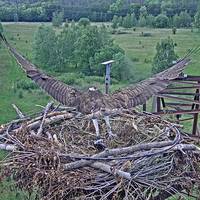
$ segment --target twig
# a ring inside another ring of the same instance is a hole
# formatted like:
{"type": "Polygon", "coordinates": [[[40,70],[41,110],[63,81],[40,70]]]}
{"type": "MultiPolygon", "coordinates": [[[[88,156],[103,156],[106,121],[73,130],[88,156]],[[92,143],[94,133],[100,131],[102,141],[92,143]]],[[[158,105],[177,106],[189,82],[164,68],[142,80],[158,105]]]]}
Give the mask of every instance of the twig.
{"type": "Polygon", "coordinates": [[[121,170],[115,169],[115,168],[110,166],[107,164],[105,164],[100,162],[96,162],[90,165],[90,166],[108,173],[114,175],[114,176],[118,175],[119,177],[124,178],[128,180],[131,180],[131,174],[127,172],[125,172],[121,170]]]}
{"type": "Polygon", "coordinates": [[[43,130],[43,126],[45,122],[46,117],[49,110],[53,104],[53,102],[50,102],[50,104],[49,102],[45,108],[43,118],[37,133],[38,136],[40,136],[43,130]]]}
{"type": "MultiPolygon", "coordinates": [[[[112,149],[107,149],[104,151],[100,153],[93,156],[91,157],[94,158],[99,158],[111,156],[115,156],[125,154],[131,154],[135,152],[141,151],[145,151],[150,150],[155,148],[170,147],[178,143],[180,139],[180,134],[177,128],[174,129],[177,131],[177,135],[175,139],[176,140],[171,141],[157,142],[149,143],[145,143],[136,145],[129,147],[120,148],[112,149]]],[[[78,169],[79,168],[84,167],[91,164],[92,163],[91,159],[90,161],[84,160],[80,160],[82,161],[78,161],[70,163],[65,165],[65,169],[68,170],[78,169]]]]}
{"type": "Polygon", "coordinates": [[[23,114],[18,107],[14,104],[12,104],[13,107],[18,115],[20,119],[25,118],[25,114],[24,116],[23,114]]]}
{"type": "Polygon", "coordinates": [[[0,148],[1,150],[12,151],[16,150],[18,148],[14,145],[6,144],[0,144],[0,148]]]}

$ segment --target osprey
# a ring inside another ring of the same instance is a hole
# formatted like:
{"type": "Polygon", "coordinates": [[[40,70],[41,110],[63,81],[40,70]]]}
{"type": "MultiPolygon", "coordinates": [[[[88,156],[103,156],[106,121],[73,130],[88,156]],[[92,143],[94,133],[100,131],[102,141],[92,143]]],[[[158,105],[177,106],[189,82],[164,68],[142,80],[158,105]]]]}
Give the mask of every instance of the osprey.
{"type": "MultiPolygon", "coordinates": [[[[71,107],[76,107],[78,111],[85,114],[89,114],[93,113],[102,109],[106,111],[115,109],[120,108],[128,109],[140,105],[144,104],[148,99],[162,91],[170,84],[171,80],[177,79],[190,61],[190,58],[185,57],[177,61],[173,66],[166,70],[162,72],[157,74],[152,77],[141,82],[133,86],[130,86],[122,90],[116,91],[111,94],[104,94],[99,90],[95,88],[91,88],[87,91],[81,91],[73,87],[69,86],[62,82],[44,73],[40,70],[23,56],[14,48],[10,45],[4,36],[0,33],[0,37],[12,55],[25,72],[29,78],[33,80],[34,82],[56,100],[62,104],[71,107]]],[[[105,120],[108,130],[109,136],[113,136],[109,122],[109,117],[105,115],[105,120]]],[[[99,131],[97,119],[92,119],[96,130],[97,137],[99,137],[99,131]]]]}

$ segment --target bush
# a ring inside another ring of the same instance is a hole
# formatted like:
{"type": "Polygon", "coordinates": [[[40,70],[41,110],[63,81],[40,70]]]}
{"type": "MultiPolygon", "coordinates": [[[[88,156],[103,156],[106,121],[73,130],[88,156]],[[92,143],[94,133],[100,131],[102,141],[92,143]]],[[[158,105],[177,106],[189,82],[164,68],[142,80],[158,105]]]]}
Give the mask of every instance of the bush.
{"type": "Polygon", "coordinates": [[[165,28],[169,27],[169,18],[165,15],[163,14],[158,15],[155,19],[155,27],[158,28],[165,28]]]}
{"type": "MultiPolygon", "coordinates": [[[[81,87],[82,88],[86,88],[92,85],[100,85],[104,84],[105,80],[106,79],[102,76],[86,76],[81,73],[65,73],[59,76],[58,75],[58,79],[68,85],[76,85],[81,87]]],[[[113,84],[117,84],[119,82],[114,78],[112,78],[112,82],[113,84]]]]}
{"type": "Polygon", "coordinates": [[[65,22],[64,25],[65,28],[68,28],[69,26],[68,22],[65,22]]]}
{"type": "Polygon", "coordinates": [[[10,36],[9,39],[10,40],[15,41],[16,39],[15,40],[14,36],[10,36]]]}
{"type": "Polygon", "coordinates": [[[116,34],[117,32],[117,30],[115,29],[111,29],[110,33],[112,34],[116,34]]]}
{"type": "Polygon", "coordinates": [[[178,32],[177,31],[176,27],[174,27],[172,28],[172,32],[174,35],[178,32]]]}
{"type": "Polygon", "coordinates": [[[134,62],[139,62],[140,59],[135,57],[130,59],[134,62]]]}
{"type": "Polygon", "coordinates": [[[14,86],[18,89],[29,90],[37,89],[38,88],[36,84],[30,80],[19,80],[16,82],[16,86],[14,86]]]}
{"type": "Polygon", "coordinates": [[[87,18],[81,18],[78,23],[80,26],[86,26],[90,25],[90,20],[87,18]]]}
{"type": "Polygon", "coordinates": [[[52,22],[53,26],[58,27],[62,25],[63,20],[64,16],[63,12],[58,13],[57,12],[53,13],[53,15],[52,22]]]}
{"type": "Polygon", "coordinates": [[[118,18],[118,16],[114,15],[113,20],[112,18],[112,23],[111,27],[114,29],[117,29],[119,25],[118,18]]]}
{"type": "Polygon", "coordinates": [[[146,18],[144,16],[140,16],[139,21],[138,23],[140,27],[145,27],[147,25],[146,18]]]}
{"type": "Polygon", "coordinates": [[[65,73],[63,74],[59,76],[58,75],[58,79],[68,85],[79,85],[82,80],[82,78],[83,80],[85,76],[81,73],[65,73]]]}
{"type": "Polygon", "coordinates": [[[144,63],[151,63],[153,61],[151,59],[145,58],[144,61],[144,63]]]}
{"type": "Polygon", "coordinates": [[[24,97],[23,92],[22,90],[19,90],[18,97],[21,99],[24,97]]]}
{"type": "Polygon", "coordinates": [[[1,21],[0,22],[0,33],[3,33],[3,27],[1,21]]]}
{"type": "Polygon", "coordinates": [[[19,20],[18,14],[16,12],[13,17],[14,18],[14,22],[18,22],[19,20]]]}

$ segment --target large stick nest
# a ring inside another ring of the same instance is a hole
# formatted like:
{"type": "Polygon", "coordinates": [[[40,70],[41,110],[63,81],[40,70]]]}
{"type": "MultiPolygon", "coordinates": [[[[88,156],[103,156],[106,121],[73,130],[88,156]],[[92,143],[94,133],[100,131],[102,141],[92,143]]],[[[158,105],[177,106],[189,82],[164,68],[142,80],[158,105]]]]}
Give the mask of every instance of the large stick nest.
{"type": "Polygon", "coordinates": [[[1,126],[0,133],[0,148],[11,151],[7,158],[0,163],[3,168],[2,175],[7,177],[10,176],[15,180],[17,187],[32,193],[33,191],[37,193],[36,198],[45,200],[56,199],[54,200],[65,199],[124,199],[128,200],[135,199],[166,199],[173,195],[178,195],[182,197],[191,196],[198,197],[199,195],[192,191],[197,190],[200,185],[200,152],[197,146],[194,145],[195,140],[178,129],[176,125],[153,115],[124,110],[122,111],[113,111],[109,113],[112,130],[117,136],[113,138],[108,137],[106,125],[100,112],[95,115],[99,123],[101,136],[107,148],[101,151],[93,144],[96,139],[95,130],[90,115],[87,116],[73,111],[58,110],[49,110],[48,105],[45,110],[36,116],[17,120],[1,126]]]}

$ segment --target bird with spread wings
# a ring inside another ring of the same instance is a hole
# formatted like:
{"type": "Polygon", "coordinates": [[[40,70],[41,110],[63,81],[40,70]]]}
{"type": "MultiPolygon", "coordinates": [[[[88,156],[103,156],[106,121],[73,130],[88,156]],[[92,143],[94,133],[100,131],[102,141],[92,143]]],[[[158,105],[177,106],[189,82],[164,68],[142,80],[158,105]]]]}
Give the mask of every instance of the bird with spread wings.
{"type": "MultiPolygon", "coordinates": [[[[112,93],[113,94],[104,94],[99,90],[93,87],[88,89],[88,91],[81,91],[73,87],[69,86],[62,82],[46,74],[39,69],[33,64],[23,56],[14,48],[8,42],[3,34],[0,34],[0,38],[8,49],[11,54],[26,73],[27,77],[31,79],[40,87],[56,100],[62,104],[71,107],[76,107],[78,111],[84,114],[88,114],[93,113],[100,110],[111,110],[119,108],[129,109],[145,103],[149,99],[153,96],[164,90],[170,84],[172,80],[177,79],[191,60],[186,56],[184,58],[180,59],[172,66],[166,70],[151,77],[137,84],[112,93]]],[[[112,133],[109,121],[109,115],[104,117],[108,130],[109,136],[115,135],[112,133]]],[[[99,139],[99,129],[97,119],[94,118],[93,121],[97,136],[99,139]]]]}

